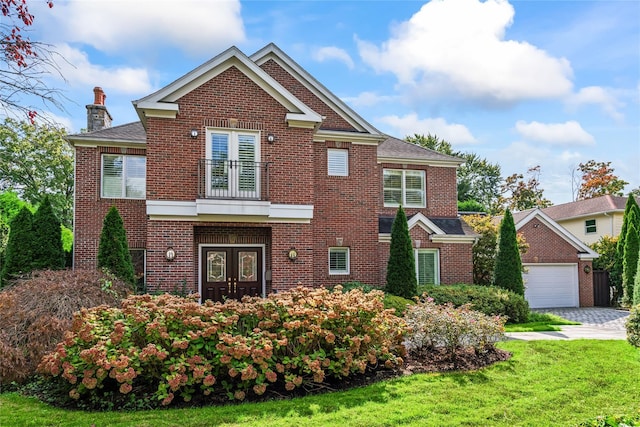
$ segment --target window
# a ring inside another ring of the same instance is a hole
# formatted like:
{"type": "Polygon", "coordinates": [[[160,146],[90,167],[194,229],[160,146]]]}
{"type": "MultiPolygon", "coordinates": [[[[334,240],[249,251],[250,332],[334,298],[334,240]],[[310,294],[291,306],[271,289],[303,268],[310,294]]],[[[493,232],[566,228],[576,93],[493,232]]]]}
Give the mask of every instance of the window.
{"type": "Polygon", "coordinates": [[[349,173],[348,168],[348,150],[344,149],[327,149],[327,155],[328,175],[333,176],[348,176],[349,173]]]}
{"type": "Polygon", "coordinates": [[[407,207],[414,207],[421,208],[426,207],[425,198],[425,172],[418,170],[399,170],[385,169],[383,175],[384,206],[389,207],[396,207],[400,205],[407,207]]]}
{"type": "Polygon", "coordinates": [[[102,197],[107,198],[123,198],[144,199],[146,195],[146,158],[143,156],[135,156],[104,154],[102,157],[102,197]]]}
{"type": "Polygon", "coordinates": [[[208,143],[206,148],[207,164],[206,180],[207,196],[237,198],[257,198],[259,194],[260,183],[259,164],[259,133],[249,132],[218,130],[209,130],[208,135],[208,143]]]}
{"type": "Polygon", "coordinates": [[[349,260],[349,248],[343,247],[337,247],[335,248],[329,248],[329,274],[334,275],[349,274],[350,265],[349,260]]]}
{"type": "Polygon", "coordinates": [[[597,232],[596,221],[595,219],[585,220],[585,230],[586,234],[595,233],[597,232]]]}
{"type": "Polygon", "coordinates": [[[415,260],[418,285],[430,285],[439,284],[439,255],[437,250],[431,249],[417,249],[415,252],[415,260]]]}

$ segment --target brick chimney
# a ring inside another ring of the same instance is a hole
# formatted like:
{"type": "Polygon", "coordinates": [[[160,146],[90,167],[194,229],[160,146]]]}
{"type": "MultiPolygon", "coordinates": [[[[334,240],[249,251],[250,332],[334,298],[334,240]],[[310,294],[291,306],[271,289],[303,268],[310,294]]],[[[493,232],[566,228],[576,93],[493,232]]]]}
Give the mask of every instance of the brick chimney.
{"type": "Polygon", "coordinates": [[[94,103],[86,106],[87,110],[87,132],[91,132],[111,127],[112,118],[105,105],[106,96],[101,87],[96,87],[93,89],[94,93],[94,103]]]}

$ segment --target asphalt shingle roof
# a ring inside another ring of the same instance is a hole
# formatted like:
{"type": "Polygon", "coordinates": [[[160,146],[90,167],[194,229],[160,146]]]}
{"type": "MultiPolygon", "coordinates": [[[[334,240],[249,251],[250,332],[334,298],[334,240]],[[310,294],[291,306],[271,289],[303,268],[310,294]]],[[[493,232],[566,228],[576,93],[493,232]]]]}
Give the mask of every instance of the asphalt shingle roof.
{"type": "Polygon", "coordinates": [[[68,135],[69,139],[89,139],[123,141],[139,142],[143,143],[146,142],[146,132],[141,122],[140,121],[106,128],[91,132],[68,135]]]}
{"type": "Polygon", "coordinates": [[[389,137],[378,146],[377,154],[379,158],[386,158],[409,159],[428,161],[440,161],[460,164],[464,160],[457,157],[447,155],[434,150],[428,149],[409,142],[392,137],[389,137]]]}

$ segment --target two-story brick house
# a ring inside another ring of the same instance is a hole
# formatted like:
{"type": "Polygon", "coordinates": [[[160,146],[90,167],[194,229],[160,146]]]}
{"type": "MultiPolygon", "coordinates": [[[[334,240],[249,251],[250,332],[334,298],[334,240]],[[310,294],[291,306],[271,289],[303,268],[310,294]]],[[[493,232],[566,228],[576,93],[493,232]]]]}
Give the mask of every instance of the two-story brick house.
{"type": "Polygon", "coordinates": [[[272,43],[249,57],[234,46],[155,93],[132,103],[141,121],[112,127],[103,91],[96,87],[94,103],[87,106],[89,132],[67,136],[76,153],[76,178],[74,268],[95,268],[102,219],[113,204],[121,211],[133,257],[150,290],[172,290],[183,287],[208,299],[264,294],[302,284],[316,286],[355,281],[384,286],[392,220],[399,203],[406,209],[414,243],[420,281],[443,284],[472,281],[472,246],[475,236],[456,215],[456,169],[461,160],[385,136],[351,109],[272,43]]]}

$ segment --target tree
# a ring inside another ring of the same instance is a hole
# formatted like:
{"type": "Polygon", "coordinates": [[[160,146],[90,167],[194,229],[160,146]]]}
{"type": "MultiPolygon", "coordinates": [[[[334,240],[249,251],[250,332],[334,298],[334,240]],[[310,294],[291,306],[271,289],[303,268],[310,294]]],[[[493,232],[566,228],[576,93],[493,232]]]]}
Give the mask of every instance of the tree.
{"type": "Polygon", "coordinates": [[[73,151],[64,139],[66,132],[63,128],[45,124],[39,125],[34,125],[27,122],[20,122],[7,118],[0,127],[0,190],[13,190],[24,200],[34,205],[39,205],[43,200],[44,196],[48,195],[56,215],[66,227],[71,227],[72,223],[73,191],[74,187],[73,168],[73,151]]]}
{"type": "Polygon", "coordinates": [[[623,296],[623,289],[622,282],[623,272],[624,252],[628,227],[630,223],[634,224],[636,229],[640,229],[640,208],[637,204],[633,196],[629,195],[626,204],[621,228],[616,247],[616,252],[613,267],[610,271],[610,278],[612,286],[615,286],[617,296],[623,296]]]}
{"type": "Polygon", "coordinates": [[[386,285],[386,292],[395,295],[410,299],[417,295],[417,281],[413,251],[411,239],[409,232],[407,218],[401,205],[396,214],[392,227],[391,235],[390,254],[387,266],[386,285]]]}
{"type": "Polygon", "coordinates": [[[427,136],[415,134],[405,138],[406,141],[428,149],[434,150],[447,155],[458,157],[464,160],[457,171],[457,183],[458,201],[462,202],[474,200],[484,207],[484,211],[489,210],[495,205],[500,194],[501,170],[499,164],[493,164],[473,153],[466,153],[454,151],[451,144],[443,139],[439,139],[436,135],[427,134],[427,136]]]}
{"type": "Polygon", "coordinates": [[[502,188],[502,193],[509,193],[510,197],[500,197],[501,204],[508,210],[520,211],[535,208],[543,208],[551,206],[551,201],[543,197],[543,190],[539,188],[540,165],[527,169],[527,174],[531,176],[525,183],[523,174],[514,174],[506,178],[502,188]]]}
{"type": "Polygon", "coordinates": [[[606,235],[601,237],[598,241],[591,244],[590,247],[600,255],[599,257],[593,260],[593,269],[606,271],[610,273],[613,270],[616,259],[616,255],[618,239],[619,238],[606,235]]]}
{"type": "Polygon", "coordinates": [[[131,256],[129,250],[123,221],[116,207],[112,206],[105,217],[101,233],[98,252],[98,267],[106,269],[116,276],[124,281],[133,285],[135,282],[135,274],[131,256]]]}
{"type": "Polygon", "coordinates": [[[419,134],[414,134],[413,136],[409,136],[405,137],[405,141],[418,145],[425,148],[440,152],[440,153],[452,156],[457,156],[459,153],[453,151],[452,145],[448,142],[443,139],[439,139],[436,135],[431,135],[430,133],[426,136],[419,134]]]}
{"type": "MultiPolygon", "coordinates": [[[[498,225],[494,223],[490,216],[482,215],[463,215],[463,220],[480,236],[474,245],[472,250],[473,258],[473,270],[474,284],[486,286],[492,285],[498,246],[498,238],[499,232],[498,225]]],[[[524,238],[523,234],[517,234],[517,243],[519,252],[521,257],[527,252],[529,246],[524,238]]]]}
{"type": "Polygon", "coordinates": [[[10,279],[16,275],[27,273],[31,271],[31,267],[33,252],[33,235],[32,231],[33,223],[33,215],[29,209],[25,206],[19,212],[10,223],[10,232],[5,255],[5,261],[2,270],[3,285],[10,279]]]}
{"type": "Polygon", "coordinates": [[[464,153],[457,156],[464,158],[464,163],[458,168],[457,177],[458,201],[474,200],[481,204],[489,211],[494,211],[500,195],[501,169],[498,164],[493,164],[473,153],[464,153]]]}
{"type": "Polygon", "coordinates": [[[622,305],[627,307],[632,305],[634,296],[634,286],[640,248],[640,237],[634,223],[630,222],[627,228],[627,233],[625,239],[623,265],[622,284],[623,290],[622,305]]]}
{"type": "MultiPolygon", "coordinates": [[[[34,22],[35,18],[29,11],[26,0],[0,0],[0,11],[4,19],[0,22],[0,57],[2,58],[0,68],[0,108],[9,113],[24,113],[33,123],[35,119],[37,108],[24,103],[24,97],[34,97],[42,102],[46,106],[54,106],[62,110],[59,91],[48,87],[44,82],[43,78],[52,72],[60,73],[54,59],[55,55],[46,44],[31,40],[23,35],[34,22]]],[[[53,7],[53,1],[47,0],[49,7],[53,7]]]]}
{"type": "Polygon", "coordinates": [[[34,270],[41,269],[51,269],[56,270],[65,268],[65,255],[63,247],[61,226],[60,222],[53,212],[48,196],[44,200],[34,215],[33,220],[33,237],[34,243],[32,267],[34,270]]]}
{"type": "Polygon", "coordinates": [[[511,212],[507,209],[501,222],[500,227],[498,250],[496,258],[494,274],[494,285],[514,292],[524,296],[524,287],[522,275],[522,263],[518,246],[515,225],[511,212]]]}
{"type": "Polygon", "coordinates": [[[588,162],[579,164],[578,169],[581,174],[581,185],[578,192],[578,200],[588,199],[604,195],[613,195],[622,196],[624,187],[629,183],[622,180],[613,174],[614,169],[610,167],[611,162],[597,162],[593,160],[589,160],[588,162]]]}
{"type": "Polygon", "coordinates": [[[638,274],[638,271],[640,271],[640,255],[638,258],[638,262],[636,266],[636,273],[633,286],[633,306],[639,306],[640,304],[640,274],[638,274]]]}

